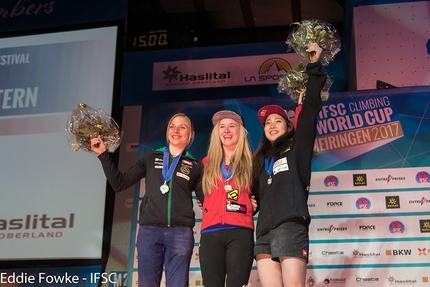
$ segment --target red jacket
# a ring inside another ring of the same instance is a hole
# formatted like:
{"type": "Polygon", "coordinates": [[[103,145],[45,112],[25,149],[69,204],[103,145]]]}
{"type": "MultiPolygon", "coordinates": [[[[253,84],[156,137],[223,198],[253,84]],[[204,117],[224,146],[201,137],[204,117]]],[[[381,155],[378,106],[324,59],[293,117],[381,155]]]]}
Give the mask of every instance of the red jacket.
{"type": "MultiPolygon", "coordinates": [[[[243,227],[251,229],[254,229],[253,212],[253,208],[250,200],[251,194],[251,190],[247,189],[244,190],[239,193],[235,184],[234,179],[230,179],[229,183],[232,187],[233,191],[227,192],[224,188],[226,181],[224,180],[220,180],[216,181],[216,187],[212,189],[212,194],[204,196],[204,202],[202,210],[202,218],[201,231],[211,226],[218,224],[224,224],[243,227]]],[[[206,156],[202,161],[203,165],[206,166],[208,159],[206,156]]]]}

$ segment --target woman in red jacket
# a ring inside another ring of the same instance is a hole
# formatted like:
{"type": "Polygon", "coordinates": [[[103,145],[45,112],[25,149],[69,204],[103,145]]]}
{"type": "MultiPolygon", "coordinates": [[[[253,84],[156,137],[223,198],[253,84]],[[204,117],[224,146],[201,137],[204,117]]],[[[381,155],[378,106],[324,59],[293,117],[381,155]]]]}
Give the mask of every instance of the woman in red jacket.
{"type": "Polygon", "coordinates": [[[243,124],[243,120],[237,113],[227,110],[223,110],[214,114],[212,121],[214,126],[212,132],[208,152],[208,156],[203,159],[204,169],[202,184],[204,195],[204,201],[202,209],[202,215],[201,236],[199,254],[203,283],[205,287],[241,287],[248,284],[251,269],[253,261],[254,231],[253,213],[256,207],[251,201],[252,169],[252,154],[247,137],[247,132],[243,124]]]}

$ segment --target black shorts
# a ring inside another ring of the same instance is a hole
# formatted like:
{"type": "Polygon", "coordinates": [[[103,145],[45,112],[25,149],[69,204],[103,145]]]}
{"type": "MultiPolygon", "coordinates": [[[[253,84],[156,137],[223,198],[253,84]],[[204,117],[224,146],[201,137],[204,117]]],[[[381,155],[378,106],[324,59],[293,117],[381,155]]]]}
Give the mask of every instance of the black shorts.
{"type": "Polygon", "coordinates": [[[273,260],[279,262],[279,257],[284,256],[289,256],[304,259],[308,264],[309,242],[309,237],[307,225],[304,225],[297,221],[287,221],[278,226],[267,233],[257,238],[256,244],[254,247],[254,257],[258,254],[270,254],[273,260]]]}

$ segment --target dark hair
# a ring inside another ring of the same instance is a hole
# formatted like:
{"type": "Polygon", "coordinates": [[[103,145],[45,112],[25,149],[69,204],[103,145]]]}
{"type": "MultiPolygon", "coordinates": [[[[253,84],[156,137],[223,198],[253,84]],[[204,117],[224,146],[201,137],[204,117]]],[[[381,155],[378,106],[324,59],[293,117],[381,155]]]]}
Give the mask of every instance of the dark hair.
{"type": "Polygon", "coordinates": [[[294,127],[292,129],[292,124],[286,119],[288,125],[291,125],[291,127],[289,131],[282,135],[278,138],[272,143],[266,137],[264,131],[261,137],[259,145],[255,153],[253,164],[253,174],[254,180],[258,180],[259,175],[264,168],[264,162],[266,157],[275,158],[293,146],[295,131],[294,127]]]}

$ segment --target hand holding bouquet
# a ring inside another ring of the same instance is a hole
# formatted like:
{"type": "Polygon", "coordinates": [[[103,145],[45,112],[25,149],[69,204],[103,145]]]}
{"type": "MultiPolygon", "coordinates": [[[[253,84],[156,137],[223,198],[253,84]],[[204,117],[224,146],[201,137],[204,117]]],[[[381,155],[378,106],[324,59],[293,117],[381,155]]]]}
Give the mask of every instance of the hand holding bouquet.
{"type": "Polygon", "coordinates": [[[294,69],[289,70],[286,75],[281,76],[278,81],[278,85],[277,89],[279,93],[283,93],[288,94],[293,101],[297,103],[300,96],[300,93],[305,91],[308,78],[308,76],[305,72],[304,67],[301,61],[298,66],[294,69]]]}
{"type": "Polygon", "coordinates": [[[100,136],[106,146],[106,149],[110,152],[114,152],[120,144],[122,135],[122,131],[120,130],[119,126],[112,117],[111,117],[101,109],[96,110],[82,103],[73,109],[72,113],[69,117],[67,124],[66,132],[68,133],[68,139],[71,151],[77,151],[81,149],[88,152],[92,152],[90,144],[92,138],[100,136]]]}
{"type": "Polygon", "coordinates": [[[301,22],[296,22],[292,24],[297,25],[291,29],[286,41],[286,43],[289,47],[289,50],[294,49],[294,51],[304,59],[309,59],[310,57],[307,51],[309,43],[317,43],[323,50],[320,60],[323,66],[327,66],[334,58],[336,54],[340,51],[341,41],[336,29],[330,24],[317,19],[318,20],[304,20],[301,22]]]}
{"type": "MultiPolygon", "coordinates": [[[[301,62],[300,62],[298,66],[294,69],[288,71],[286,75],[281,76],[278,81],[278,85],[277,89],[279,93],[283,93],[288,94],[293,101],[297,103],[300,97],[301,93],[306,91],[307,82],[309,77],[307,73],[305,72],[305,68],[301,62]]],[[[325,84],[320,93],[322,101],[326,101],[329,96],[329,90],[333,82],[332,78],[327,74],[327,79],[325,84]]],[[[306,94],[304,94],[303,99],[305,98],[306,94]]]]}

